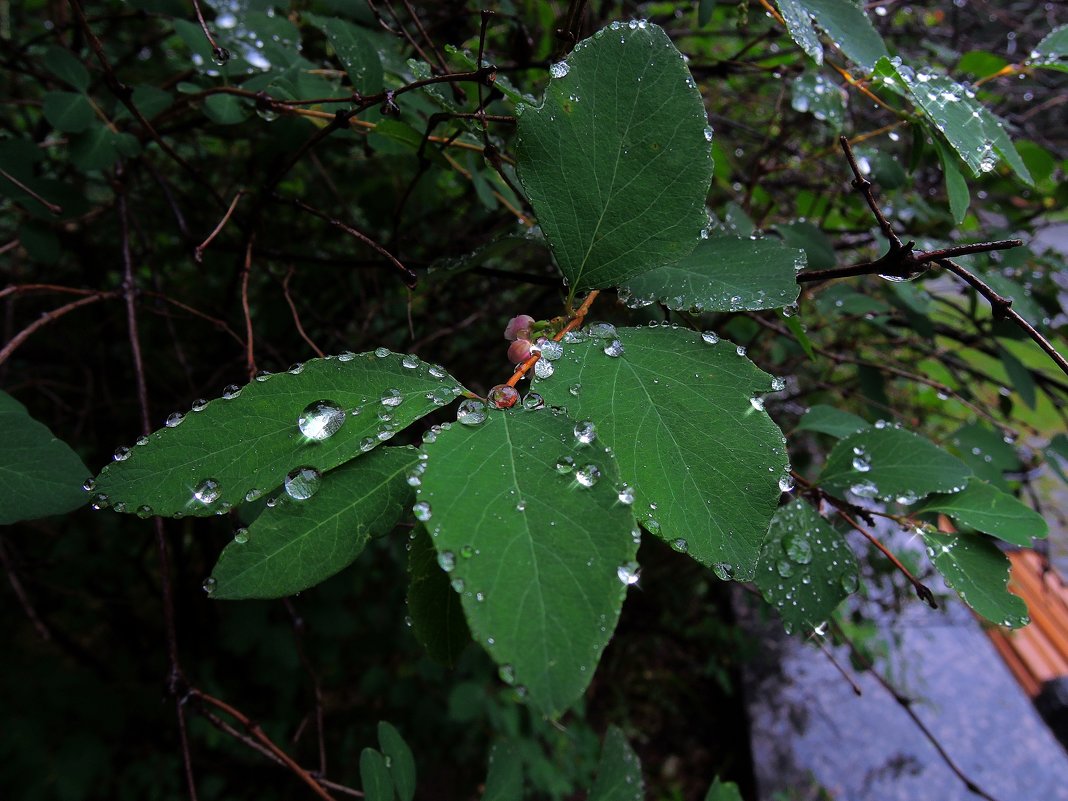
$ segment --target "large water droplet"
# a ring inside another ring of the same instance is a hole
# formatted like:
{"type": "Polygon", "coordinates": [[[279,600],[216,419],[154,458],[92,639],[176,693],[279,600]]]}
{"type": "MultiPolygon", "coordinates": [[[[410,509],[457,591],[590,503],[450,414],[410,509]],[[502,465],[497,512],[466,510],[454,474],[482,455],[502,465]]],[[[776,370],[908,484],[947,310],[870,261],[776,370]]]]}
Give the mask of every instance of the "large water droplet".
{"type": "Polygon", "coordinates": [[[482,424],[486,419],[486,415],[485,404],[478,400],[472,399],[468,399],[460,403],[457,412],[457,421],[464,425],[473,426],[482,424]]]}
{"type": "Polygon", "coordinates": [[[627,505],[633,504],[635,497],[635,493],[632,487],[624,483],[618,490],[617,496],[620,503],[627,505]]]}
{"type": "Polygon", "coordinates": [[[859,472],[868,472],[871,468],[871,461],[869,456],[862,447],[853,447],[854,456],[852,460],[853,469],[859,472]]]}
{"type": "Polygon", "coordinates": [[[575,460],[569,456],[564,456],[556,461],[555,468],[558,474],[564,475],[573,471],[575,466],[575,460]]]}
{"type": "Polygon", "coordinates": [[[585,327],[584,332],[587,337],[598,339],[617,339],[617,330],[613,324],[602,322],[596,322],[585,327]]]}
{"type": "Polygon", "coordinates": [[[203,410],[208,405],[208,401],[204,399],[197,399],[192,402],[191,407],[192,412],[199,412],[203,410]]]}
{"type": "Polygon", "coordinates": [[[568,73],[570,68],[566,61],[562,61],[553,64],[550,66],[549,71],[552,78],[557,79],[565,77],[568,73]]]}
{"type": "Polygon", "coordinates": [[[792,476],[788,474],[784,474],[778,481],[778,485],[781,492],[791,492],[795,487],[795,482],[792,476]]]}
{"type": "Polygon", "coordinates": [[[217,583],[215,579],[210,577],[205,579],[202,585],[204,592],[210,596],[214,593],[217,583]]]}
{"type": "Polygon", "coordinates": [[[562,345],[558,342],[550,339],[541,343],[541,358],[551,361],[555,361],[562,357],[564,350],[562,345]]]}
{"type": "Polygon", "coordinates": [[[845,592],[851,594],[857,590],[858,586],[858,579],[856,573],[849,572],[841,575],[840,580],[840,585],[845,592]]]}
{"type": "Polygon", "coordinates": [[[381,358],[385,358],[390,355],[390,351],[384,347],[380,347],[375,349],[374,353],[376,357],[381,358]]]}
{"type": "Polygon", "coordinates": [[[404,396],[399,389],[391,388],[382,393],[380,400],[383,406],[390,407],[396,407],[402,404],[405,400],[404,396]]]}
{"type": "Polygon", "coordinates": [[[312,467],[305,466],[295,469],[288,474],[284,483],[284,490],[293,500],[305,500],[313,496],[319,489],[322,482],[322,477],[318,470],[312,467]]]}
{"type": "Polygon", "coordinates": [[[640,568],[636,562],[631,561],[620,565],[617,569],[617,576],[622,583],[628,586],[636,584],[639,580],[640,568]]]}
{"type": "Polygon", "coordinates": [[[195,499],[202,504],[208,505],[213,503],[218,500],[221,495],[221,489],[219,483],[215,479],[207,478],[200,482],[194,490],[193,494],[195,499]]]}
{"type": "Polygon", "coordinates": [[[317,400],[306,407],[298,417],[298,427],[302,434],[312,440],[321,441],[327,439],[340,430],[346,420],[346,412],[336,403],[329,400],[317,400]]]}
{"type": "Polygon", "coordinates": [[[546,379],[552,376],[555,370],[555,369],[551,361],[539,358],[539,360],[535,363],[534,368],[535,375],[540,379],[546,379]]]}
{"type": "Polygon", "coordinates": [[[231,400],[236,398],[240,395],[241,389],[238,385],[232,384],[224,388],[222,395],[222,399],[231,400]]]}
{"type": "Polygon", "coordinates": [[[523,408],[529,411],[541,409],[545,407],[545,402],[542,396],[535,392],[529,392],[523,399],[523,408]]]}
{"type": "Polygon", "coordinates": [[[498,673],[501,680],[508,685],[513,685],[515,682],[515,675],[513,666],[507,664],[500,666],[498,673]]]}
{"type": "Polygon", "coordinates": [[[351,351],[346,350],[338,354],[337,358],[339,362],[347,362],[351,361],[355,358],[356,354],[351,351]]]}
{"type": "Polygon", "coordinates": [[[125,446],[120,446],[115,451],[112,458],[116,461],[124,461],[130,457],[131,449],[125,446]]]}
{"type": "Polygon", "coordinates": [[[726,581],[731,580],[733,576],[733,568],[732,564],[723,562],[725,563],[715,563],[712,568],[715,575],[721,580],[726,581]]]}
{"type": "Polygon", "coordinates": [[[622,355],[625,351],[623,344],[617,339],[616,339],[609,342],[603,349],[605,355],[616,358],[622,355]]]}
{"type": "Polygon", "coordinates": [[[679,538],[672,541],[671,546],[674,550],[680,553],[686,553],[688,550],[688,543],[686,539],[679,538]]]}
{"type": "Polygon", "coordinates": [[[418,521],[425,522],[431,519],[432,513],[431,505],[423,500],[413,505],[412,511],[418,521]]]}
{"type": "Polygon", "coordinates": [[[165,426],[169,428],[175,428],[183,422],[185,416],[180,412],[175,412],[170,414],[165,421],[165,426]]]}
{"type": "Polygon", "coordinates": [[[246,544],[249,539],[249,530],[245,527],[240,527],[234,533],[234,542],[238,544],[246,544]]]}
{"type": "Polygon", "coordinates": [[[581,486],[588,488],[596,484],[602,474],[597,465],[592,464],[588,464],[576,471],[575,478],[581,486]]]}
{"type": "Polygon", "coordinates": [[[450,551],[443,551],[438,554],[437,561],[441,569],[446,572],[450,572],[454,569],[456,564],[455,555],[450,551]]]}
{"type": "Polygon", "coordinates": [[[418,368],[421,362],[415,355],[409,354],[402,358],[401,365],[407,369],[414,369],[418,368]]]}
{"type": "Polygon", "coordinates": [[[513,408],[519,399],[519,393],[515,388],[506,384],[500,384],[493,387],[487,395],[488,405],[494,408],[501,409],[513,408]]]}
{"type": "Polygon", "coordinates": [[[717,344],[719,341],[719,336],[715,333],[711,331],[706,331],[702,333],[702,339],[705,343],[713,345],[717,344]]]}
{"type": "Polygon", "coordinates": [[[577,423],[574,427],[573,432],[576,439],[581,445],[590,445],[596,438],[596,425],[591,421],[587,420],[577,423]]]}

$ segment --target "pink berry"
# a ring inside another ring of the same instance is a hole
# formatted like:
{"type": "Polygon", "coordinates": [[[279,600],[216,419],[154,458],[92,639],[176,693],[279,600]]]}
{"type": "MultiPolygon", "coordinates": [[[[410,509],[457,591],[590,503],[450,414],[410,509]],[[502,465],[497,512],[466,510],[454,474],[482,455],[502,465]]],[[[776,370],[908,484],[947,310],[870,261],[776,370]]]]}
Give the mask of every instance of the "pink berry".
{"type": "Polygon", "coordinates": [[[508,358],[511,363],[516,364],[520,364],[530,357],[531,353],[531,342],[526,339],[516,339],[510,346],[508,350],[508,358]]]}
{"type": "Polygon", "coordinates": [[[506,340],[528,339],[530,326],[535,322],[534,318],[528,315],[523,314],[511,318],[504,332],[504,336],[506,340]]]}
{"type": "Polygon", "coordinates": [[[503,383],[492,388],[489,392],[487,398],[490,405],[498,409],[505,409],[513,407],[517,402],[519,398],[519,392],[514,388],[503,383]]]}

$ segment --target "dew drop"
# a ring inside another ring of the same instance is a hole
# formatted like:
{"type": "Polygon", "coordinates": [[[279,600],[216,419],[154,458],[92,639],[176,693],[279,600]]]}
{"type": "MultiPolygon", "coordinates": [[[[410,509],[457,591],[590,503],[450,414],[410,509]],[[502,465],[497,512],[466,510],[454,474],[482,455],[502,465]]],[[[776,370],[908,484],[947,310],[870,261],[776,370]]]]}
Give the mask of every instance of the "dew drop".
{"type": "Polygon", "coordinates": [[[305,500],[310,498],[319,490],[322,480],[320,472],[312,467],[307,466],[297,468],[289,473],[286,478],[284,484],[285,493],[294,500],[305,500]]]}
{"type": "Polygon", "coordinates": [[[88,477],[82,485],[82,489],[87,492],[91,492],[95,489],[96,483],[94,477],[88,477]]]}
{"type": "Polygon", "coordinates": [[[242,391],[240,386],[232,384],[225,387],[222,393],[222,398],[226,400],[232,400],[238,397],[242,391]]]}
{"type": "Polygon", "coordinates": [[[617,495],[618,501],[625,505],[632,505],[635,499],[635,493],[632,487],[624,483],[618,490],[617,495]]]}
{"type": "Polygon", "coordinates": [[[234,542],[238,544],[246,544],[249,539],[249,532],[247,527],[240,527],[234,533],[234,542]]]}
{"type": "Polygon", "coordinates": [[[218,500],[221,495],[221,491],[219,483],[215,479],[207,478],[200,482],[194,490],[193,494],[195,499],[199,502],[205,505],[209,505],[218,500]]]}
{"type": "Polygon", "coordinates": [[[181,424],[185,418],[184,414],[179,412],[175,412],[170,414],[165,421],[165,426],[169,428],[174,428],[181,424]]]}
{"type": "Polygon", "coordinates": [[[423,500],[413,505],[412,511],[418,521],[425,522],[431,519],[432,513],[431,505],[423,500]]]}
{"type": "Polygon", "coordinates": [[[688,550],[688,543],[686,539],[679,538],[672,541],[671,546],[674,550],[680,553],[686,553],[688,550]]]}
{"type": "Polygon", "coordinates": [[[555,465],[556,472],[562,475],[568,474],[574,470],[575,466],[575,462],[573,458],[569,456],[564,456],[558,459],[555,465]]]}
{"type": "Polygon", "coordinates": [[[799,564],[808,564],[812,561],[813,555],[813,550],[811,545],[807,539],[803,536],[798,534],[788,534],[783,538],[782,545],[783,550],[788,558],[792,561],[799,564]]]}
{"type": "Polygon", "coordinates": [[[562,61],[552,64],[549,69],[550,76],[555,79],[560,79],[564,77],[568,74],[570,68],[566,61],[562,61]]]}
{"type": "Polygon", "coordinates": [[[581,384],[577,383],[569,386],[567,391],[573,396],[579,396],[581,389],[581,384]]]}
{"type": "Polygon", "coordinates": [[[784,493],[793,491],[795,487],[795,482],[792,476],[788,474],[785,474],[779,478],[778,484],[780,491],[784,493]]]}
{"type": "Polygon", "coordinates": [[[498,675],[503,682],[509,685],[514,685],[515,681],[515,676],[514,669],[510,664],[505,664],[500,667],[498,671],[498,675]]]}
{"type": "Polygon", "coordinates": [[[545,407],[545,402],[542,396],[535,392],[529,392],[523,399],[523,408],[529,411],[541,409],[545,407]]]}
{"type": "Polygon", "coordinates": [[[578,442],[583,445],[590,445],[597,437],[595,424],[591,421],[587,420],[577,423],[574,427],[573,432],[574,436],[578,442]]]}
{"type": "Polygon", "coordinates": [[[137,508],[136,513],[138,517],[142,519],[146,519],[153,515],[153,511],[151,507],[147,505],[142,505],[137,508]]]}
{"type": "Polygon", "coordinates": [[[514,407],[519,399],[519,393],[515,388],[506,384],[500,384],[493,387],[487,395],[488,405],[493,408],[500,409],[506,409],[514,407]]]}
{"type": "Polygon", "coordinates": [[[454,569],[456,564],[455,555],[450,551],[443,551],[438,554],[437,561],[441,569],[446,572],[450,572],[454,569]]]}
{"type": "Polygon", "coordinates": [[[376,357],[381,358],[385,358],[390,355],[390,351],[384,347],[380,347],[375,349],[374,353],[376,357]]]}
{"type": "Polygon", "coordinates": [[[405,398],[399,389],[391,388],[384,391],[379,401],[385,406],[390,407],[396,407],[400,405],[404,402],[405,398]]]}
{"type": "Polygon", "coordinates": [[[542,342],[540,351],[542,359],[546,359],[550,361],[555,361],[562,357],[564,352],[563,346],[558,342],[550,339],[542,342]]]}
{"type": "Polygon", "coordinates": [[[472,399],[467,399],[460,404],[457,410],[457,422],[469,426],[474,426],[482,424],[486,419],[485,404],[478,400],[472,399]]]}
{"type": "Polygon", "coordinates": [[[555,370],[554,366],[551,361],[539,358],[539,360],[535,363],[534,368],[535,375],[540,379],[546,379],[552,376],[555,370]]]}
{"type": "Polygon", "coordinates": [[[204,592],[210,596],[214,593],[217,583],[215,579],[210,577],[205,579],[202,585],[204,592]]]}
{"type": "Polygon", "coordinates": [[[617,569],[617,578],[625,585],[630,586],[635,584],[639,581],[640,567],[636,562],[631,561],[620,565],[617,569]]]}
{"type": "Polygon", "coordinates": [[[588,464],[576,471],[575,477],[579,484],[584,487],[589,488],[595,485],[601,476],[601,472],[597,465],[592,464],[588,464]]]}
{"type": "Polygon", "coordinates": [[[199,412],[203,410],[208,405],[208,401],[204,399],[197,399],[192,402],[191,407],[192,412],[199,412]]]}
{"type": "Polygon", "coordinates": [[[404,356],[401,362],[402,366],[407,369],[414,369],[418,368],[421,362],[415,355],[409,354],[404,356]]]}
{"type": "Polygon", "coordinates": [[[116,449],[113,455],[113,459],[116,461],[124,461],[129,458],[131,451],[129,447],[121,446],[116,449]]]}
{"type": "Polygon", "coordinates": [[[312,440],[319,441],[327,439],[340,430],[346,420],[346,412],[336,403],[329,400],[318,400],[308,405],[298,416],[298,427],[302,434],[312,440]]]}
{"type": "Polygon", "coordinates": [[[603,349],[605,355],[616,358],[622,355],[625,351],[623,344],[617,339],[608,343],[603,349]]]}
{"type": "Polygon", "coordinates": [[[355,358],[356,354],[351,351],[346,350],[338,354],[337,358],[339,362],[347,362],[351,361],[355,358]]]}

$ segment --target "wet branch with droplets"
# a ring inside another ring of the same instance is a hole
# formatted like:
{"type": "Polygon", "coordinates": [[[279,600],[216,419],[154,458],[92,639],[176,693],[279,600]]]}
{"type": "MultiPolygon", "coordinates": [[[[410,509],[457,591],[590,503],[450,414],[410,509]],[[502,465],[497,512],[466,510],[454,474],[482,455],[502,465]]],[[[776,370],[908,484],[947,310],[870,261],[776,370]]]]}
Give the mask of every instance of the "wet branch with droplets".
{"type": "Polygon", "coordinates": [[[915,251],[913,241],[903,242],[880,208],[874,196],[873,185],[863,174],[847,137],[841,135],[839,142],[854,176],[852,184],[863,196],[881,231],[890,244],[888,251],[877,260],[843,267],[800,272],[797,276],[798,283],[809,283],[865,275],[878,275],[895,279],[911,279],[935,267],[942,268],[973,288],[989,302],[995,320],[1009,320],[1019,327],[1068,375],[1068,360],[1029,322],[1011,308],[1012,300],[1001,295],[973,272],[953,261],[955,257],[1015,248],[1023,244],[1022,240],[1014,239],[975,243],[927,251],[915,251]]]}

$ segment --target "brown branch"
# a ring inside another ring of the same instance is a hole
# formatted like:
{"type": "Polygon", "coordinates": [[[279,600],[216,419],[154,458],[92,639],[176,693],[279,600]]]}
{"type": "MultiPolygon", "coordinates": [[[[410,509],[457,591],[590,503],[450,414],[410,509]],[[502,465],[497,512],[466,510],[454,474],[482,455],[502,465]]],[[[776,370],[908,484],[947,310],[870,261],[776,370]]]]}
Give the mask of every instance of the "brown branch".
{"type": "Polygon", "coordinates": [[[254,377],[257,371],[254,350],[254,333],[252,324],[248,292],[249,279],[251,271],[253,248],[255,236],[251,234],[247,240],[241,275],[241,301],[246,334],[245,342],[246,348],[246,366],[250,382],[254,377]]]}
{"type": "Polygon", "coordinates": [[[918,596],[929,606],[933,609],[937,609],[938,605],[932,591],[915,577],[894,554],[873,535],[863,527],[841,507],[843,503],[838,499],[826,494],[822,493],[825,498],[836,507],[836,513],[852,527],[868,539],[876,548],[882,552],[898,571],[902,573],[913,586],[918,596]]]}
{"type": "Polygon", "coordinates": [[[319,357],[322,358],[326,355],[310,338],[303,327],[298,311],[289,291],[289,283],[295,271],[295,268],[290,267],[282,283],[282,286],[284,298],[291,311],[295,326],[300,336],[319,357]]]}
{"type": "MultiPolygon", "coordinates": [[[[183,704],[178,693],[178,687],[185,682],[179,659],[168,544],[165,533],[162,518],[157,516],[154,520],[159,562],[162,600],[169,664],[169,689],[174,699],[185,777],[190,801],[197,801],[197,792],[183,704]]],[[[119,185],[117,206],[120,222],[121,246],[124,275],[123,291],[127,315],[128,334],[135,376],[141,419],[142,434],[146,436],[151,433],[149,404],[136,310],[136,281],[130,245],[126,187],[119,185]]],[[[121,181],[123,172],[120,166],[117,178],[121,181]]]]}
{"type": "Polygon", "coordinates": [[[231,55],[227,49],[218,45],[211,33],[205,20],[199,0],[191,0],[200,26],[204,35],[212,49],[215,59],[223,64],[230,59],[231,55]]]}
{"type": "Polygon", "coordinates": [[[1068,376],[1068,360],[1058,352],[1051,342],[1035,329],[1033,325],[1011,308],[1012,299],[1003,297],[979,277],[950,259],[941,259],[936,263],[967,283],[990,302],[994,319],[1008,319],[1025,331],[1031,339],[1043,349],[1064,373],[1068,376]]]}
{"type": "Polygon", "coordinates": [[[202,262],[203,258],[203,252],[223,229],[232,215],[240,199],[247,192],[244,190],[239,190],[216,227],[203,242],[194,248],[194,257],[197,262],[202,262]]]}
{"type": "Polygon", "coordinates": [[[242,712],[226,702],[207,694],[196,688],[190,688],[189,697],[214,707],[225,713],[240,723],[253,740],[257,742],[270,752],[309,787],[322,801],[334,801],[334,799],[314,777],[268,737],[261,727],[242,712]]]}
{"type": "Polygon", "coordinates": [[[62,207],[53,203],[49,202],[5,170],[0,167],[0,175],[4,178],[29,195],[35,200],[45,207],[48,211],[54,215],[58,215],[62,213],[62,207]]]}
{"type": "Polygon", "coordinates": [[[40,317],[17,334],[0,350],[0,365],[8,360],[17,348],[21,346],[26,339],[42,327],[79,308],[107,299],[113,299],[119,295],[114,291],[106,291],[92,294],[48,312],[43,313],[40,317]]]}
{"type": "MultiPolygon", "coordinates": [[[[552,339],[559,342],[570,331],[581,325],[594,301],[599,294],[599,290],[593,290],[587,296],[579,308],[573,314],[567,323],[552,339]]],[[[535,364],[540,359],[540,354],[534,354],[517,366],[513,374],[506,383],[509,387],[515,387],[518,383],[535,364]]]]}

